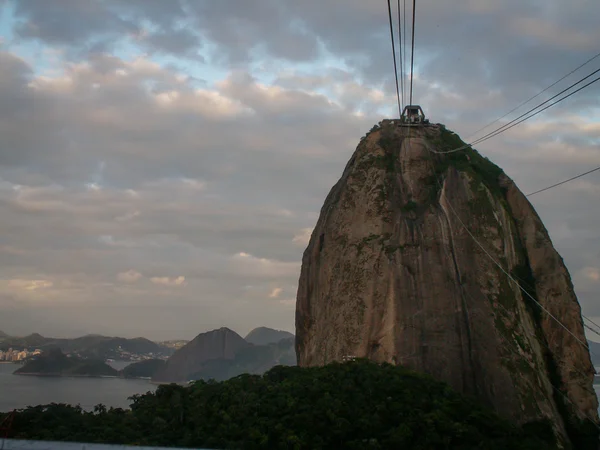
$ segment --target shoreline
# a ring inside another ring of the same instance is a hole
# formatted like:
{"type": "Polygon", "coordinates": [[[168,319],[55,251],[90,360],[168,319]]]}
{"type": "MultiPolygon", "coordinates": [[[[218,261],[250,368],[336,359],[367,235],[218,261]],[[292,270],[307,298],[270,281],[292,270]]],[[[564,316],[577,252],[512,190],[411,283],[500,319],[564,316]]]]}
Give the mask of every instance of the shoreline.
{"type": "Polygon", "coordinates": [[[143,377],[124,377],[116,375],[81,375],[73,374],[47,373],[26,373],[13,373],[12,375],[22,376],[39,377],[64,378],[90,378],[113,379],[143,380],[149,381],[151,378],[143,377]]]}

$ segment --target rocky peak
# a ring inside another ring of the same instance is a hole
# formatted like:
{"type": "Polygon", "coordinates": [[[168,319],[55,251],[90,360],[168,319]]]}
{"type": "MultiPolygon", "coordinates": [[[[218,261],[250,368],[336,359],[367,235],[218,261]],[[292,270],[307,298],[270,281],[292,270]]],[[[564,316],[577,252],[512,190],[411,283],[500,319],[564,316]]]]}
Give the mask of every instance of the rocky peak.
{"type": "Polygon", "coordinates": [[[277,343],[284,339],[293,338],[294,336],[293,334],[286,331],[280,330],[276,330],[271,328],[263,327],[258,327],[249,332],[245,339],[246,341],[255,345],[267,345],[273,343],[277,343]]]}
{"type": "Polygon", "coordinates": [[[598,403],[592,385],[594,372],[588,350],[577,341],[585,342],[581,312],[567,270],[534,208],[502,170],[472,149],[443,153],[465,145],[458,136],[439,124],[418,128],[400,127],[392,121],[383,121],[362,139],[340,178],[327,197],[303,257],[296,307],[296,350],[300,366],[323,365],[350,355],[403,365],[433,375],[461,392],[475,396],[501,414],[520,423],[546,419],[552,422],[557,436],[568,446],[591,421],[598,423],[598,403]],[[537,302],[563,322],[573,336],[538,307],[537,302]],[[520,284],[525,293],[507,274],[520,284]]]}
{"type": "Polygon", "coordinates": [[[188,381],[190,375],[201,371],[204,366],[208,361],[221,359],[232,360],[240,350],[250,345],[239,335],[227,327],[222,328],[200,334],[181,348],[176,351],[168,360],[164,368],[156,373],[152,380],[158,382],[184,382],[188,381]]]}

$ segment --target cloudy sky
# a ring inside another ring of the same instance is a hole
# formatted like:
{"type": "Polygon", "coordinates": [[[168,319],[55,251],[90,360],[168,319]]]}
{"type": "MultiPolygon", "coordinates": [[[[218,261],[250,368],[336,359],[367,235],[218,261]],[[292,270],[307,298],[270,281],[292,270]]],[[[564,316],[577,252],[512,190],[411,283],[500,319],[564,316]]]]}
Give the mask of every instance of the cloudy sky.
{"type": "MultiPolygon", "coordinates": [[[[57,336],[73,336],[92,332],[164,339],[189,337],[225,325],[243,334],[260,325],[293,331],[295,299],[301,256],[326,194],[341,174],[360,137],[382,118],[397,114],[386,1],[379,0],[0,0],[0,330],[15,334],[40,333],[57,336]]],[[[419,0],[417,7],[414,97],[434,122],[442,122],[465,138],[598,53],[600,4],[595,0],[458,0],[451,2],[419,0]]],[[[526,193],[600,165],[599,87],[594,86],[532,120],[477,147],[506,171],[526,193]]],[[[600,172],[531,198],[569,268],[585,314],[600,320],[600,207],[600,172]]],[[[550,95],[600,66],[600,57],[551,91],[550,95]]]]}

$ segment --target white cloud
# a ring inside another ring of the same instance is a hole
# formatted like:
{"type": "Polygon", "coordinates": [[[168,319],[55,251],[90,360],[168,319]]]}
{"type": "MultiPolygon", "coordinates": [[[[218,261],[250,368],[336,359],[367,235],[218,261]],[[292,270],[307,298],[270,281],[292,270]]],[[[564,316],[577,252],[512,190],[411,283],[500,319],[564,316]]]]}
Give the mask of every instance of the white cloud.
{"type": "Polygon", "coordinates": [[[172,277],[174,278],[166,277],[153,277],[151,278],[151,282],[155,284],[169,286],[181,286],[185,285],[185,277],[183,276],[179,276],[177,277],[172,277]]]}
{"type": "Polygon", "coordinates": [[[295,234],[292,240],[294,244],[298,245],[299,246],[306,247],[309,243],[313,228],[303,228],[299,233],[295,234]]]}
{"type": "Polygon", "coordinates": [[[48,280],[38,279],[28,280],[30,279],[12,279],[7,282],[8,287],[13,288],[20,290],[32,291],[49,288],[53,286],[53,282],[48,280]]]}
{"type": "MultiPolygon", "coordinates": [[[[171,338],[182,332],[187,338],[225,323],[240,332],[262,325],[294,329],[294,295],[302,257],[325,197],[338,179],[359,140],[379,119],[395,114],[395,85],[390,73],[389,37],[380,32],[386,17],[385,5],[355,0],[323,2],[279,2],[276,9],[266,0],[241,3],[235,11],[207,2],[207,9],[189,1],[185,12],[177,2],[104,2],[92,11],[82,2],[72,2],[57,14],[49,14],[49,2],[14,2],[28,30],[14,28],[17,43],[33,37],[42,51],[30,56],[7,40],[0,52],[0,208],[2,291],[16,300],[52,299],[52,307],[64,301],[65,309],[30,308],[19,324],[24,334],[35,331],[27,313],[55,318],[54,328],[61,332],[76,323],[83,329],[171,338]],[[137,56],[121,58],[113,50],[123,43],[137,56]],[[128,314],[134,306],[143,309],[143,320],[133,322],[128,314]],[[172,27],[193,20],[188,35],[172,27]],[[346,20],[333,21],[342,3],[346,20]],[[268,298],[277,286],[283,290],[272,301],[268,298]],[[193,282],[201,290],[177,288],[193,282]],[[156,26],[133,39],[150,22],[156,26]],[[298,36],[296,23],[302,23],[306,31],[298,36]],[[244,21],[243,33],[232,23],[244,21]]],[[[501,2],[462,0],[454,4],[423,2],[414,95],[433,122],[442,122],[465,138],[470,132],[497,118],[591,56],[580,50],[596,42],[597,22],[600,4],[548,0],[542,9],[533,0],[501,2]],[[488,31],[486,39],[474,40],[461,31],[475,20],[488,31]],[[456,24],[452,27],[438,27],[440,21],[456,24]],[[557,44],[556,36],[568,36],[557,44]]],[[[597,90],[592,86],[567,102],[483,144],[479,150],[501,166],[528,193],[600,165],[597,90]]],[[[571,271],[585,315],[597,316],[599,245],[597,226],[600,217],[593,199],[600,191],[597,175],[590,176],[531,198],[571,271]]]]}
{"type": "Polygon", "coordinates": [[[132,283],[138,281],[141,277],[142,279],[142,274],[134,270],[127,270],[129,271],[119,273],[117,276],[118,280],[123,282],[132,283]]]}
{"type": "Polygon", "coordinates": [[[274,279],[293,276],[299,274],[300,264],[297,262],[284,262],[273,259],[263,258],[259,258],[245,252],[239,252],[231,258],[231,270],[236,274],[240,276],[262,278],[269,278],[274,279]]]}
{"type": "Polygon", "coordinates": [[[282,293],[283,289],[278,287],[273,289],[272,290],[270,294],[269,293],[269,298],[277,298],[282,293]]]}
{"type": "Polygon", "coordinates": [[[119,216],[116,217],[115,220],[120,221],[130,221],[140,216],[141,212],[139,210],[135,210],[127,213],[123,215],[119,216]]]}
{"type": "Polygon", "coordinates": [[[285,299],[279,300],[279,303],[288,307],[293,306],[295,306],[296,302],[296,299],[292,298],[287,298],[289,299],[285,299]]]}

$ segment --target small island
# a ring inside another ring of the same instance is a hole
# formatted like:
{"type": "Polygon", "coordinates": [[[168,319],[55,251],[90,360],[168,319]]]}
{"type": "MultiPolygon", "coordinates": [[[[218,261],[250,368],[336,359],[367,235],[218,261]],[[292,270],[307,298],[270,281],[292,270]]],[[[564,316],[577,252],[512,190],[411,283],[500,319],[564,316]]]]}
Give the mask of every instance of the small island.
{"type": "Polygon", "coordinates": [[[66,355],[59,349],[52,349],[26,362],[23,366],[16,370],[14,374],[19,375],[48,376],[83,377],[118,377],[120,372],[100,360],[86,359],[66,355]]]}

